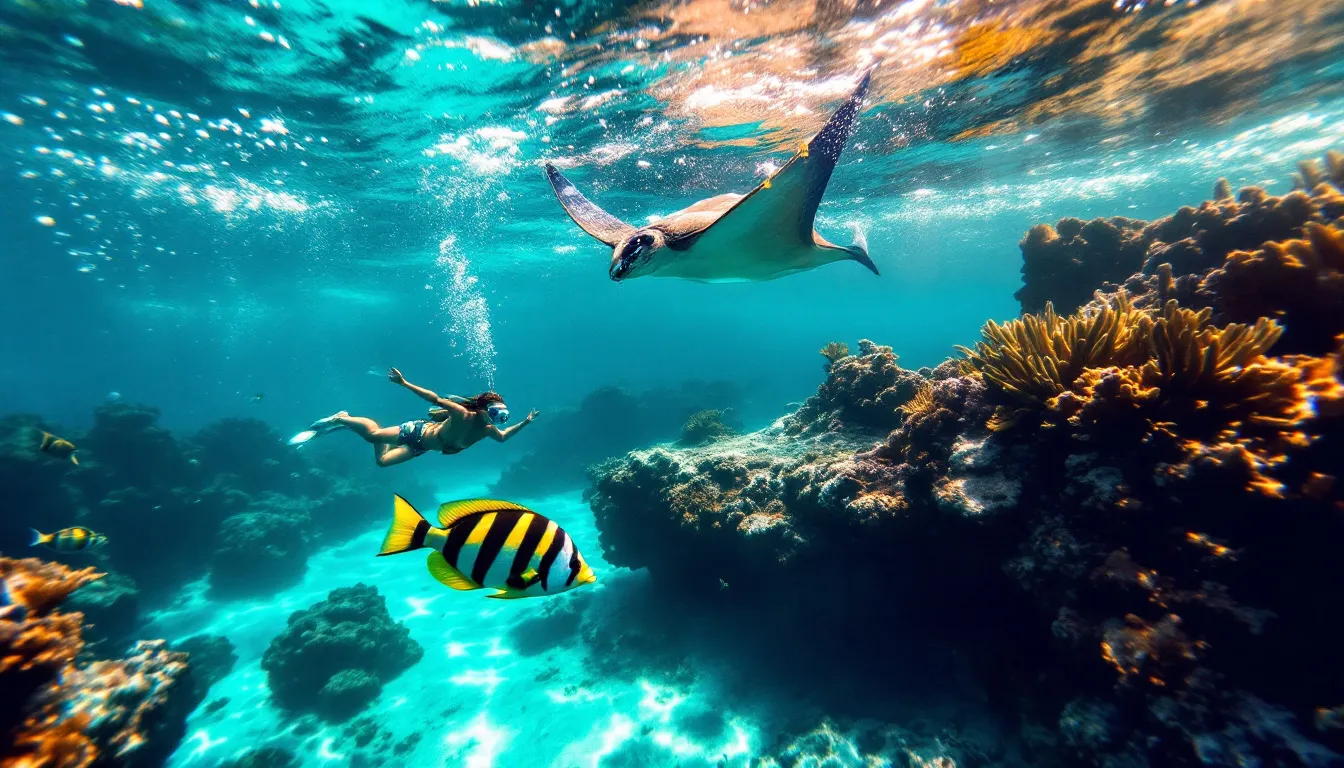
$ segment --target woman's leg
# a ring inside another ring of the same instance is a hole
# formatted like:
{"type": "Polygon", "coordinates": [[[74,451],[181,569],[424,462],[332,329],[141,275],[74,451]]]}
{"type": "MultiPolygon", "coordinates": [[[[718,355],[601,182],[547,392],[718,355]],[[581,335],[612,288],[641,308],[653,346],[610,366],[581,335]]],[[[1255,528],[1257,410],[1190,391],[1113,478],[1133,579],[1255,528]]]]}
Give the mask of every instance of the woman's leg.
{"type": "Polygon", "coordinates": [[[368,442],[378,445],[396,444],[400,430],[399,426],[381,428],[373,419],[347,416],[339,416],[334,420],[347,427],[368,442]]]}
{"type": "Polygon", "coordinates": [[[375,457],[377,465],[381,467],[387,467],[406,462],[416,457],[410,446],[403,445],[394,447],[384,444],[375,444],[375,457]]]}

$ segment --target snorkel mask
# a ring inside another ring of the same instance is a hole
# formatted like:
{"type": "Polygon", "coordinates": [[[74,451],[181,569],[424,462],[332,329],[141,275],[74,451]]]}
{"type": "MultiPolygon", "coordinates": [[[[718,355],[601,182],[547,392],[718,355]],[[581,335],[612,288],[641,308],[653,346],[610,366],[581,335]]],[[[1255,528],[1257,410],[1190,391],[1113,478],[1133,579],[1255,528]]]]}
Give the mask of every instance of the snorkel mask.
{"type": "Polygon", "coordinates": [[[507,423],[510,417],[508,408],[502,403],[492,403],[487,408],[487,413],[488,417],[493,424],[500,425],[507,423]]]}

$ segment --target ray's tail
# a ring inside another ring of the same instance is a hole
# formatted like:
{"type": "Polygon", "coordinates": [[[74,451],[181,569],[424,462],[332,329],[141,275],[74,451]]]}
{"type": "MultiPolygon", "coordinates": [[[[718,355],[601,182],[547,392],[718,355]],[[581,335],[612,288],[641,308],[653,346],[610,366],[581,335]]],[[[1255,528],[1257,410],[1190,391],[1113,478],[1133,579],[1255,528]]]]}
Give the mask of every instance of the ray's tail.
{"type": "Polygon", "coordinates": [[[845,248],[851,259],[863,265],[875,274],[880,276],[879,270],[869,255],[866,235],[863,229],[858,223],[853,223],[851,227],[854,239],[853,244],[845,248]]]}

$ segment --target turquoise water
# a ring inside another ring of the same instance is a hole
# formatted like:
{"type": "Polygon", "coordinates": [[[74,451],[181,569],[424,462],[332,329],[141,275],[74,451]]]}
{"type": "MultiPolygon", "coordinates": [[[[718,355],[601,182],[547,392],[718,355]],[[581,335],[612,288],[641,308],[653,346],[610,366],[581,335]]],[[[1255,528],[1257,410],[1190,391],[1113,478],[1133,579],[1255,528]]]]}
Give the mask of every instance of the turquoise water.
{"type": "MultiPolygon", "coordinates": [[[[762,428],[813,393],[824,377],[816,350],[832,340],[891,344],[905,367],[934,366],[974,339],[985,320],[1017,316],[1021,238],[1031,226],[1068,216],[1156,218],[1208,198],[1217,179],[1287,192],[1294,162],[1344,145],[1340,2],[899,2],[422,2],[129,0],[45,3],[5,0],[0,11],[0,414],[30,413],[75,432],[89,428],[94,408],[110,399],[159,407],[162,425],[182,435],[225,417],[259,418],[286,436],[339,408],[389,424],[419,416],[423,403],[386,383],[388,366],[439,392],[501,391],[517,415],[539,409],[539,426],[602,386],[644,391],[724,381],[740,392],[733,415],[744,428],[762,428]],[[816,229],[838,242],[860,225],[881,277],[846,261],[771,282],[721,285],[646,278],[617,284],[606,278],[610,251],[574,227],[547,186],[541,163],[553,161],[597,204],[638,225],[720,192],[746,192],[786,159],[873,65],[873,91],[821,204],[816,229]]],[[[557,494],[516,499],[562,523],[599,573],[598,585],[547,600],[493,601],[438,585],[416,555],[373,559],[385,525],[379,508],[351,538],[322,539],[299,583],[262,598],[220,599],[201,580],[167,588],[144,608],[142,636],[227,635],[240,660],[195,713],[169,766],[214,766],[264,742],[292,749],[308,767],[351,763],[343,724],[300,727],[271,706],[260,658],[289,615],[356,581],[375,585],[426,652],[366,710],[396,740],[420,734],[410,753],[385,764],[489,766],[747,766],[797,735],[798,711],[712,674],[713,653],[696,656],[706,672],[690,682],[663,669],[610,675],[595,670],[584,629],[621,621],[612,612],[645,596],[647,574],[610,567],[578,479],[557,494]]],[[[534,449],[526,431],[513,441],[382,470],[378,481],[428,510],[447,499],[486,495],[502,469],[534,449]]],[[[862,765],[857,748],[840,737],[798,765],[862,765]]],[[[598,418],[577,422],[569,442],[587,445],[630,426],[598,418]]],[[[336,435],[319,450],[356,466],[369,462],[367,445],[336,435]]]]}

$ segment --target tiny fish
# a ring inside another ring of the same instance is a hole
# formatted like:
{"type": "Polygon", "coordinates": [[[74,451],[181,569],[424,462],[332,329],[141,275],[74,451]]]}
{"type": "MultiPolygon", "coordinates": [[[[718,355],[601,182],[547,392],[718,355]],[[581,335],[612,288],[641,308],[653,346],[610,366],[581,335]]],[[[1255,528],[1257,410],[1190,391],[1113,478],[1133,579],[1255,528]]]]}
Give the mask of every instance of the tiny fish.
{"type": "Polygon", "coordinates": [[[67,440],[55,436],[44,431],[40,449],[43,452],[61,459],[68,458],[73,464],[78,465],[79,463],[75,453],[77,449],[74,444],[67,440]]]}
{"type": "Polygon", "coordinates": [[[555,522],[520,505],[502,501],[475,499],[450,502],[438,507],[438,527],[434,527],[408,502],[398,495],[394,497],[394,519],[380,549],[379,556],[401,553],[427,547],[432,549],[427,564],[432,577],[455,590],[496,589],[490,598],[511,599],[554,594],[595,582],[597,578],[569,536],[555,522]]]}
{"type": "Polygon", "coordinates": [[[259,402],[264,399],[264,393],[257,393],[251,397],[251,402],[259,402]]]}
{"type": "Polygon", "coordinates": [[[45,534],[35,529],[31,529],[32,537],[31,547],[41,545],[58,552],[74,552],[97,548],[107,543],[107,536],[80,526],[74,526],[49,534],[45,534]]]}

